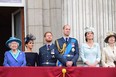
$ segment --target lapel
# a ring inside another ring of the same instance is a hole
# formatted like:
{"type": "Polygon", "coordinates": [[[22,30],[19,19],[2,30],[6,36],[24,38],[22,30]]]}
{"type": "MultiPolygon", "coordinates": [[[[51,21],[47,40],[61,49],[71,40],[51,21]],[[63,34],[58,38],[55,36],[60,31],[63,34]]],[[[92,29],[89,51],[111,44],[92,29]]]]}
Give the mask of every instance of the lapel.
{"type": "MultiPolygon", "coordinates": [[[[44,45],[43,47],[44,51],[48,51],[47,45],[44,45]]],[[[54,48],[54,44],[53,43],[50,45],[50,49],[48,50],[52,50],[54,48]]]]}
{"type": "Polygon", "coordinates": [[[61,40],[63,44],[67,42],[65,40],[62,36],[61,40]]]}
{"type": "Polygon", "coordinates": [[[114,46],[114,53],[116,56],[116,46],[114,46]]]}
{"type": "Polygon", "coordinates": [[[50,46],[50,50],[53,49],[54,49],[54,44],[53,44],[50,46]]]}
{"type": "Polygon", "coordinates": [[[69,37],[68,45],[70,42],[71,44],[71,38],[69,37]]]}
{"type": "MultiPolygon", "coordinates": [[[[61,40],[63,44],[67,42],[65,40],[62,36],[61,40]]],[[[69,37],[67,45],[67,47],[70,42],[71,44],[71,37],[69,37]]]]}
{"type": "Polygon", "coordinates": [[[108,46],[108,50],[107,48],[109,54],[110,54],[114,55],[113,51],[115,50],[112,50],[110,46],[108,46]]]}
{"type": "Polygon", "coordinates": [[[54,49],[54,45],[53,42],[50,46],[50,50],[54,49]]]}
{"type": "Polygon", "coordinates": [[[46,52],[47,51],[47,47],[46,43],[43,47],[42,52],[46,52]]]}
{"type": "Polygon", "coordinates": [[[19,54],[17,58],[14,58],[13,54],[11,54],[10,50],[9,53],[16,62],[18,61],[18,57],[19,57],[20,53],[19,54]]]}

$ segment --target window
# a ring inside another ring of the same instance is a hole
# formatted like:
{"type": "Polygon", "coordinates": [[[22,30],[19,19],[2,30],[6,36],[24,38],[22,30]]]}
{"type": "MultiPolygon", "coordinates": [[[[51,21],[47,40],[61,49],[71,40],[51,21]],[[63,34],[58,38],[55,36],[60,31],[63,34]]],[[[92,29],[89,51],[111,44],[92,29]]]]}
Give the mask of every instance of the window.
{"type": "Polygon", "coordinates": [[[21,7],[22,6],[23,8],[24,4],[24,1],[26,0],[0,0],[0,6],[10,6],[14,7],[12,6],[17,7],[21,7]]]}

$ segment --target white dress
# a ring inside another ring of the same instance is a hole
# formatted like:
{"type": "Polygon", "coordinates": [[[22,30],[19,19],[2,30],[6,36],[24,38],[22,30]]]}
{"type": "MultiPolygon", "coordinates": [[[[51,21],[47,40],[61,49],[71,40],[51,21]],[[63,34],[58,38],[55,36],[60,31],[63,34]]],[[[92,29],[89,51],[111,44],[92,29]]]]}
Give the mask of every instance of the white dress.
{"type": "MultiPolygon", "coordinates": [[[[82,59],[82,60],[84,63],[87,61],[91,63],[92,64],[96,61],[100,62],[101,56],[100,47],[98,43],[94,43],[92,47],[89,47],[87,43],[83,43],[81,47],[80,55],[82,59]]],[[[84,64],[84,66],[88,66],[85,64],[84,64]]],[[[95,66],[98,67],[100,65],[95,66]]]]}

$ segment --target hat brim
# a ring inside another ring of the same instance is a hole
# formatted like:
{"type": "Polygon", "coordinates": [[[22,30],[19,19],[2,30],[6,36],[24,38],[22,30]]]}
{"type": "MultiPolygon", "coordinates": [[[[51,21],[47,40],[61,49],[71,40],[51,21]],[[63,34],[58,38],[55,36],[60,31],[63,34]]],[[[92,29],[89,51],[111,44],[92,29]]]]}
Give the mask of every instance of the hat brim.
{"type": "Polygon", "coordinates": [[[108,43],[108,39],[111,37],[115,37],[115,43],[116,41],[116,36],[114,35],[109,35],[111,36],[107,36],[104,41],[106,43],[108,43]]]}
{"type": "Polygon", "coordinates": [[[18,45],[21,46],[21,40],[17,39],[12,39],[14,40],[9,40],[6,42],[6,46],[9,47],[9,43],[10,43],[14,41],[20,44],[18,45]]]}

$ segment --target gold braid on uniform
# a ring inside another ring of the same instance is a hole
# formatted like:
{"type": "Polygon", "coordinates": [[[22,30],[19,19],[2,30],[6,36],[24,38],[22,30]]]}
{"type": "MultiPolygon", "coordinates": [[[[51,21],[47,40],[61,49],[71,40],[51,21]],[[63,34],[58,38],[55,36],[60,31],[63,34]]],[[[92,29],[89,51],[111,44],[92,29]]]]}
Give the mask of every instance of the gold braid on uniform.
{"type": "Polygon", "coordinates": [[[62,49],[61,49],[59,45],[58,40],[56,40],[56,44],[59,52],[61,53],[59,54],[63,54],[65,51],[66,47],[66,43],[64,43],[62,49]]]}

